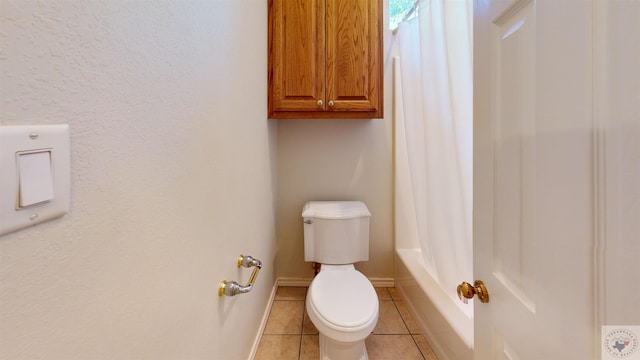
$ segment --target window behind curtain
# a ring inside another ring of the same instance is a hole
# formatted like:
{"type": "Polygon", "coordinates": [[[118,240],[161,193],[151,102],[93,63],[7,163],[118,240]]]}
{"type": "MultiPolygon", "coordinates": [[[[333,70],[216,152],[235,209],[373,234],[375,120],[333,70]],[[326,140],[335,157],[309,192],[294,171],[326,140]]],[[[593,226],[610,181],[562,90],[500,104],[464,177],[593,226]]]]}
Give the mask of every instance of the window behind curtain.
{"type": "Polygon", "coordinates": [[[389,0],[389,28],[392,30],[396,29],[400,21],[404,18],[407,13],[412,7],[414,4],[415,0],[389,0]]]}

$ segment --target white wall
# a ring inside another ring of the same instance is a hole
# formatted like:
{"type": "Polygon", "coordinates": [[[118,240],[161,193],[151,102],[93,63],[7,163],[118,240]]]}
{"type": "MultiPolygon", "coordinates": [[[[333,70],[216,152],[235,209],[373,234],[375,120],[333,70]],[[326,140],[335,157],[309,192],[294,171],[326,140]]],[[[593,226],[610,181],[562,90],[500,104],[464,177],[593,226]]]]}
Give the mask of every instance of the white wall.
{"type": "Polygon", "coordinates": [[[301,214],[304,203],[310,200],[360,200],[366,203],[372,214],[370,221],[370,261],[357,264],[358,269],[371,278],[393,278],[392,256],[393,252],[392,181],[390,125],[387,119],[370,120],[280,120],[278,127],[278,183],[277,241],[278,245],[277,260],[278,275],[284,278],[311,279],[313,275],[311,264],[304,262],[303,231],[301,214]]]}
{"type": "Polygon", "coordinates": [[[0,1],[0,125],[47,124],[70,124],[72,159],[71,213],[61,219],[0,237],[0,359],[244,359],[248,356],[275,280],[276,122],[266,120],[266,52],[267,2],[262,0],[174,1],[135,2],[131,1],[0,1]],[[224,279],[246,282],[251,270],[235,268],[239,253],[251,254],[265,263],[253,292],[232,298],[217,298],[217,284],[224,279]]]}

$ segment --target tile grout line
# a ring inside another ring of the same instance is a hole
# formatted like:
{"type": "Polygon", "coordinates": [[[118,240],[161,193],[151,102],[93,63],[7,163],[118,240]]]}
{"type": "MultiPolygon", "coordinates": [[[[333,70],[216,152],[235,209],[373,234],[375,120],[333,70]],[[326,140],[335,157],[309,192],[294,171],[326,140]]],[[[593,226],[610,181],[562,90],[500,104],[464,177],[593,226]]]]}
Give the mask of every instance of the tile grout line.
{"type": "MultiPolygon", "coordinates": [[[[400,310],[397,304],[396,300],[392,300],[394,301],[394,305],[400,314],[402,320],[406,327],[409,334],[412,335],[422,335],[422,333],[421,332],[415,333],[412,332],[408,325],[407,321],[400,310]]],[[[406,314],[410,317],[412,315],[410,314],[406,314]]],[[[415,323],[415,322],[412,318],[411,320],[415,323]]],[[[401,301],[403,300],[399,300],[397,301],[401,301]]],[[[407,310],[406,307],[405,310],[407,310]]]]}
{"type": "Polygon", "coordinates": [[[302,355],[302,335],[304,331],[304,317],[305,309],[304,302],[303,300],[302,313],[300,327],[300,336],[299,341],[298,356],[298,360],[300,360],[300,359],[302,355]]]}
{"type": "Polygon", "coordinates": [[[423,359],[424,360],[426,360],[426,356],[424,355],[422,350],[416,341],[415,336],[416,335],[422,335],[420,334],[413,334],[411,330],[407,324],[407,320],[405,318],[403,314],[400,310],[395,299],[392,298],[392,299],[394,306],[398,312],[403,323],[412,341],[418,350],[418,351],[423,359]]]}
{"type": "MultiPolygon", "coordinates": [[[[424,338],[423,334],[421,332],[417,333],[412,333],[408,326],[406,321],[395,300],[394,301],[394,305],[400,314],[402,319],[405,324],[410,335],[412,340],[416,346],[419,352],[423,359],[427,360],[427,354],[424,353],[423,350],[418,343],[416,339],[416,336],[421,336],[424,338]]],[[[409,317],[412,314],[408,314],[409,317]]],[[[402,300],[397,300],[400,301],[402,300]]]]}
{"type": "Polygon", "coordinates": [[[410,335],[413,335],[407,324],[407,322],[404,317],[398,306],[396,302],[396,300],[392,300],[395,308],[398,312],[403,323],[407,331],[410,335]]]}
{"type": "Polygon", "coordinates": [[[426,357],[421,348],[417,342],[413,334],[410,334],[411,338],[418,350],[423,359],[426,360],[426,357]]]}

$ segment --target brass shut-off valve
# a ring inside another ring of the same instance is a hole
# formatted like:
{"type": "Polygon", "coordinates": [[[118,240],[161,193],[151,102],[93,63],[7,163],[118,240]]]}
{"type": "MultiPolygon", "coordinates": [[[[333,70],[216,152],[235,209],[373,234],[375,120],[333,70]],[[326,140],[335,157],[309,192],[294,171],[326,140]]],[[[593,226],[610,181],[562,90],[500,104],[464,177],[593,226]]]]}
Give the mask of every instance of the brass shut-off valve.
{"type": "Polygon", "coordinates": [[[246,293],[250,291],[253,287],[255,281],[260,270],[262,266],[261,261],[256,259],[251,256],[245,256],[241,254],[237,260],[237,266],[240,267],[247,267],[245,268],[255,267],[253,271],[250,276],[248,284],[244,286],[235,281],[230,281],[224,280],[219,283],[218,290],[218,296],[226,295],[227,296],[234,296],[242,293],[246,293]]]}

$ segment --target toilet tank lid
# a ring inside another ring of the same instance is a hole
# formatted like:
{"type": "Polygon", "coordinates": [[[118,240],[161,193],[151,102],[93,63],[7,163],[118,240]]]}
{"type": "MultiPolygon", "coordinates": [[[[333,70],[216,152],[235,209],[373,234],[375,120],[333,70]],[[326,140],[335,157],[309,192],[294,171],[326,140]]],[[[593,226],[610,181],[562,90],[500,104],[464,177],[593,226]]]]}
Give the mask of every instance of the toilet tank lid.
{"type": "Polygon", "coordinates": [[[360,201],[309,201],[303,206],[302,218],[342,219],[347,219],[365,217],[370,217],[371,215],[366,205],[360,201]]]}

